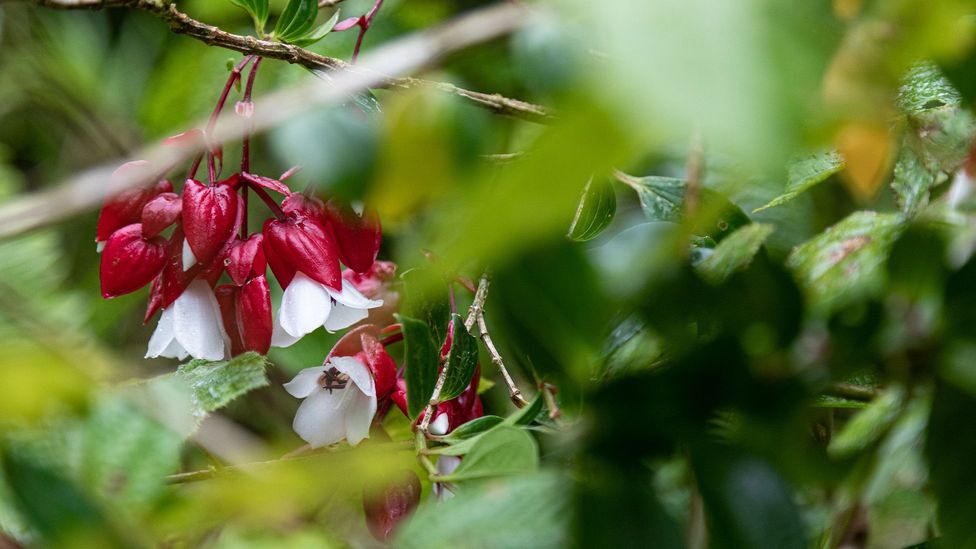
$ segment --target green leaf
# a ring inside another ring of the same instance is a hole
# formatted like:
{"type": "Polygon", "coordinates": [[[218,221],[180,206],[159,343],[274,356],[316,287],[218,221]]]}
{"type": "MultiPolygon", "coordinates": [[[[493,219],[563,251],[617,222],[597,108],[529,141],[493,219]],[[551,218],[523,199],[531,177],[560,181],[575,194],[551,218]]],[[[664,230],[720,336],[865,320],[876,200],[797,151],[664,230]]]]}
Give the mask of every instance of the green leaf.
{"type": "Polygon", "coordinates": [[[165,476],[179,470],[182,438],[179,434],[150,418],[124,395],[104,396],[97,404],[85,424],[81,452],[80,473],[88,485],[109,499],[131,509],[144,508],[158,497],[165,487],[165,476]]]}
{"type": "MultiPolygon", "coordinates": [[[[635,177],[620,173],[619,179],[636,191],[646,218],[650,221],[681,222],[685,219],[684,204],[687,182],[680,179],[657,176],[635,177]]],[[[700,199],[697,218],[693,220],[692,229],[695,235],[709,236],[718,242],[736,229],[752,222],[742,210],[720,193],[704,187],[700,192],[700,199]]]]}
{"type": "Polygon", "coordinates": [[[464,321],[457,313],[452,314],[453,334],[452,343],[446,364],[448,368],[444,384],[441,391],[440,402],[448,401],[463,393],[470,383],[478,364],[478,355],[479,351],[477,338],[471,335],[465,327],[464,321]]]}
{"type": "Polygon", "coordinates": [[[229,0],[235,5],[242,8],[250,14],[254,21],[255,27],[259,34],[263,34],[264,29],[269,13],[269,0],[229,0]]]}
{"type": "Polygon", "coordinates": [[[406,316],[421,320],[431,329],[435,341],[440,342],[445,341],[447,327],[450,321],[450,309],[443,276],[431,268],[414,268],[401,273],[400,278],[403,282],[403,292],[400,310],[406,316]]]}
{"type": "Polygon", "coordinates": [[[929,169],[915,151],[910,148],[905,147],[900,155],[895,165],[893,179],[891,185],[896,194],[900,209],[907,215],[914,215],[920,206],[924,204],[928,196],[928,192],[937,184],[937,174],[929,169]]]}
{"type": "Polygon", "coordinates": [[[108,514],[99,506],[78,486],[65,476],[63,470],[49,463],[43,456],[8,448],[0,460],[8,486],[22,516],[36,531],[45,542],[44,546],[63,547],[131,547],[136,545],[130,538],[122,533],[117,525],[110,520],[108,514]]]}
{"type": "Polygon", "coordinates": [[[902,217],[896,214],[883,214],[867,211],[854,213],[816,237],[794,249],[787,261],[787,265],[793,270],[804,289],[808,300],[816,311],[828,312],[857,300],[875,295],[881,290],[884,282],[884,264],[895,240],[902,230],[902,217]]]}
{"type": "Polygon", "coordinates": [[[210,362],[203,360],[195,360],[180,366],[174,375],[188,383],[192,390],[193,400],[196,415],[203,415],[221,408],[233,400],[255,389],[269,385],[265,371],[267,363],[265,357],[253,352],[248,352],[227,361],[210,362]]]}
{"type": "Polygon", "coordinates": [[[534,422],[542,411],[544,406],[544,400],[541,391],[528,405],[517,411],[506,418],[504,424],[512,426],[524,426],[529,425],[534,422]]]}
{"type": "Polygon", "coordinates": [[[415,514],[399,528],[394,546],[408,549],[437,547],[550,548],[566,547],[568,541],[567,528],[571,516],[569,487],[572,481],[555,472],[542,472],[534,474],[513,476],[476,483],[469,483],[447,502],[429,498],[419,506],[415,514]]]}
{"type": "Polygon", "coordinates": [[[754,210],[755,213],[783,204],[792,200],[802,193],[817,185],[844,168],[845,162],[837,151],[832,150],[815,154],[791,163],[787,168],[787,183],[783,194],[775,198],[763,206],[754,210]]]}
{"type": "Polygon", "coordinates": [[[306,47],[317,42],[330,33],[337,22],[339,17],[339,11],[337,10],[331,18],[316,29],[303,38],[292,40],[291,42],[296,45],[302,47],[306,47]]]}
{"type": "Polygon", "coordinates": [[[772,548],[784,549],[789,548],[802,549],[808,546],[802,519],[793,498],[793,493],[780,476],[767,462],[731,449],[710,445],[693,452],[692,463],[708,516],[709,535],[722,547],[767,549],[772,548]]]}
{"type": "Polygon", "coordinates": [[[472,438],[483,433],[499,424],[503,423],[503,418],[492,415],[487,415],[472,420],[459,426],[441,439],[443,442],[453,443],[472,438]]]}
{"type": "Polygon", "coordinates": [[[773,232],[774,226],[767,224],[751,224],[740,228],[732,233],[715,247],[713,253],[696,266],[705,279],[717,283],[726,279],[734,273],[747,267],[758,252],[768,236],[773,232]]]}
{"type": "Polygon", "coordinates": [[[423,321],[397,314],[396,319],[401,324],[404,338],[404,372],[407,388],[408,413],[411,419],[416,418],[427,405],[435,387],[438,375],[439,359],[439,354],[437,346],[431,335],[429,327],[423,321]]]}
{"type": "Polygon", "coordinates": [[[575,214],[567,235],[572,240],[581,242],[591,240],[600,234],[612,221],[617,208],[615,192],[610,182],[591,178],[585,187],[575,214]]]}
{"type": "Polygon", "coordinates": [[[513,474],[533,472],[538,468],[539,461],[537,444],[532,436],[522,429],[505,425],[501,425],[481,435],[455,470],[449,474],[436,477],[434,480],[452,482],[513,474]]]}
{"type": "Polygon", "coordinates": [[[880,439],[896,419],[903,403],[904,397],[904,392],[896,387],[887,391],[875,399],[865,408],[844,425],[842,429],[831,439],[827,449],[830,456],[837,458],[844,458],[859,452],[880,439]]]}
{"type": "Polygon", "coordinates": [[[313,25],[318,12],[318,5],[317,0],[290,0],[278,19],[274,32],[275,36],[283,41],[290,42],[294,40],[304,38],[313,25]]]}
{"type": "Polygon", "coordinates": [[[929,63],[918,63],[907,72],[899,89],[897,102],[901,110],[909,114],[917,114],[925,111],[948,106],[955,107],[961,104],[962,98],[960,94],[944,75],[936,65],[929,63]]]}
{"type": "Polygon", "coordinates": [[[928,461],[931,486],[937,496],[939,525],[945,547],[976,547],[976,530],[973,526],[973,511],[976,507],[976,470],[973,466],[972,456],[976,455],[976,424],[970,419],[976,416],[976,398],[952,385],[943,383],[938,385],[934,396],[931,417],[926,437],[926,454],[928,461]]]}

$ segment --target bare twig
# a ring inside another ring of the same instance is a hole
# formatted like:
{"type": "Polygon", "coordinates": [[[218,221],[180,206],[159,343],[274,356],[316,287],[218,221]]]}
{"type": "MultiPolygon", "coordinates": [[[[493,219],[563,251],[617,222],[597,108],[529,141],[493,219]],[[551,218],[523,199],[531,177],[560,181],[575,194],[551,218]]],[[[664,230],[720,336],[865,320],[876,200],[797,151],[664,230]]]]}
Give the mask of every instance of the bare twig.
{"type": "Polygon", "coordinates": [[[500,354],[497,350],[488,331],[483,312],[478,314],[478,321],[480,336],[491,357],[492,363],[496,365],[502,374],[509,391],[512,402],[519,408],[525,407],[528,403],[524,398],[504,364],[504,362],[500,354]]]}
{"type": "MultiPolygon", "coordinates": [[[[229,33],[194,19],[177,9],[175,4],[157,0],[15,0],[24,1],[55,9],[95,9],[121,7],[138,9],[152,13],[165,22],[174,33],[186,35],[210,45],[252,55],[281,60],[315,70],[370,72],[366,67],[355,66],[337,58],[327,57],[293,45],[229,33]]],[[[411,89],[418,88],[431,89],[455,95],[496,113],[537,122],[545,121],[551,116],[545,107],[495,94],[489,94],[468,90],[446,83],[406,77],[397,77],[377,73],[370,75],[374,83],[370,87],[382,87],[394,89],[411,89]]],[[[11,3],[11,0],[0,0],[0,3],[11,3]]],[[[527,11],[522,7],[523,18],[527,11]]],[[[431,57],[428,62],[437,60],[431,57]]]]}
{"type": "MultiPolygon", "coordinates": [[[[239,139],[250,130],[257,132],[267,129],[318,106],[341,103],[351,95],[382,82],[383,74],[400,74],[416,70],[447,54],[510,32],[527,24],[526,11],[507,3],[474,11],[434,29],[402,38],[368,53],[355,71],[341,71],[328,81],[319,81],[269,94],[255,104],[253,117],[247,120],[234,116],[224,116],[209,140],[213,144],[239,139]]],[[[204,149],[200,142],[191,146],[176,148],[159,145],[142,149],[129,158],[119,159],[69,178],[49,190],[18,198],[0,206],[0,240],[60,221],[76,214],[98,207],[106,197],[125,190],[154,182],[160,173],[165,173],[181,162],[188,161],[204,149]],[[148,160],[145,170],[130,170],[110,180],[111,173],[126,160],[148,160]]],[[[196,127],[204,127],[207,121],[201,121],[196,127]]]]}

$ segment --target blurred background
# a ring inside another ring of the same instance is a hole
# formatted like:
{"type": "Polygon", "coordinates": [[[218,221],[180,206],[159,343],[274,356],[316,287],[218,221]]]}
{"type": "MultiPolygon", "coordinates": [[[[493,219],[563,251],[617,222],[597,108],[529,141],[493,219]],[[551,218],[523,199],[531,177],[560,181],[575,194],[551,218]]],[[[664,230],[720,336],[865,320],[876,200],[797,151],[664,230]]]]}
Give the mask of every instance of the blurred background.
{"type": "MultiPolygon", "coordinates": [[[[891,330],[908,322],[889,304],[907,302],[886,260],[895,241],[939,201],[968,152],[974,126],[968,102],[975,95],[972,2],[906,0],[724,1],[548,0],[523,3],[546,16],[514,34],[450,56],[423,77],[544,105],[555,114],[546,124],[500,116],[437,89],[377,90],[341,106],[314,109],[254,138],[252,171],[273,177],[298,164],[291,188],[377,206],[385,229],[380,258],[398,262],[400,274],[418,268],[476,278],[488,267],[494,272],[487,317],[502,353],[531,397],[546,382],[557,387],[562,421],[540,420],[530,429],[540,449],[541,472],[479,481],[445,508],[431,509],[430,482],[423,481],[425,503],[397,540],[406,547],[478,546],[907,547],[944,534],[975,544],[958,515],[976,511],[976,501],[956,493],[973,474],[938,480],[934,496],[923,450],[939,365],[962,322],[944,311],[943,275],[927,289],[940,299],[919,305],[922,337],[891,330]],[[742,261],[723,255],[711,275],[693,269],[745,225],[734,250],[751,250],[742,261]],[[603,193],[592,232],[571,228],[597,192],[603,193]],[[936,500],[953,501],[956,514],[936,520],[936,500]],[[844,219],[839,242],[822,232],[844,219]],[[849,392],[824,396],[838,382],[849,392]]],[[[0,242],[0,545],[281,547],[372,546],[362,512],[362,489],[391,470],[419,470],[411,445],[371,444],[259,468],[261,472],[187,481],[167,475],[277,458],[303,445],[290,426],[298,402],[280,388],[300,369],[320,364],[339,335],[316,331],[291,348],[271,350],[265,375],[261,364],[212,372],[220,387],[206,399],[173,373],[176,361],[142,359],[156,321],[143,325],[146,290],[106,301],[100,297],[94,211],[0,242]]],[[[69,176],[186,130],[209,114],[238,55],[171,32],[156,16],[136,9],[54,11],[25,2],[0,2],[0,204],[49,188],[69,176]]],[[[387,0],[365,38],[363,52],[491,2],[387,0]]],[[[176,6],[194,18],[235,34],[254,34],[250,17],[228,0],[191,0],[176,6]]],[[[254,97],[319,78],[301,67],[266,59],[257,78],[254,97]]],[[[484,351],[486,413],[506,416],[515,410],[484,351]]],[[[332,33],[310,50],[349,60],[356,30],[332,33]]],[[[972,428],[944,436],[948,472],[974,455],[959,443],[972,428]]],[[[924,244],[906,261],[940,268],[939,244],[924,244]]],[[[407,420],[393,413],[385,425],[394,442],[412,440],[407,420]]],[[[972,409],[972,373],[967,387],[940,418],[972,409]]],[[[367,12],[370,0],[344,0],[339,19],[367,12]]],[[[963,231],[969,220],[935,216],[932,222],[963,231]]],[[[226,147],[227,167],[238,163],[239,145],[226,147]]],[[[434,302],[448,299],[444,286],[431,290],[434,302]]]]}

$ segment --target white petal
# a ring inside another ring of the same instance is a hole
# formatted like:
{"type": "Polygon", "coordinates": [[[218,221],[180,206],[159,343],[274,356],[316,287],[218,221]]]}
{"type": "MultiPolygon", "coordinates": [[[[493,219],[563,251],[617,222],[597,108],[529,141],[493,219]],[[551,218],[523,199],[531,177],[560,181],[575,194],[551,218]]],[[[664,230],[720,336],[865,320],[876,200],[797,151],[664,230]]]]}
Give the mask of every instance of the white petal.
{"type": "Polygon", "coordinates": [[[324,324],[328,317],[332,306],[331,298],[323,285],[311,279],[299,271],[285,290],[278,316],[278,321],[282,328],[289,334],[299,338],[313,331],[324,324]]]}
{"type": "Polygon", "coordinates": [[[183,242],[182,253],[182,265],[183,271],[189,270],[193,265],[197,263],[197,259],[195,256],[186,239],[185,238],[183,242]]]}
{"type": "Polygon", "coordinates": [[[367,318],[369,313],[367,309],[352,308],[342,304],[336,303],[324,325],[327,331],[332,332],[346,328],[362,320],[367,318]]]}
{"type": "Polygon", "coordinates": [[[149,341],[147,352],[144,358],[153,358],[161,356],[172,356],[166,352],[174,341],[173,316],[173,307],[168,307],[162,311],[156,328],[149,341]]]}
{"type": "Polygon", "coordinates": [[[226,334],[223,328],[219,307],[213,292],[205,280],[194,280],[173,304],[174,315],[173,322],[175,337],[186,351],[195,358],[210,360],[222,360],[225,356],[225,340],[226,334]]]}
{"type": "Polygon", "coordinates": [[[444,413],[441,413],[430,423],[429,428],[430,433],[437,436],[444,435],[449,431],[449,421],[448,414],[444,413]]]}
{"type": "Polygon", "coordinates": [[[342,292],[337,292],[329,288],[325,288],[336,302],[352,308],[361,309],[368,309],[382,306],[383,300],[371,300],[358,291],[351,283],[344,279],[342,280],[342,292]]]}
{"type": "Polygon", "coordinates": [[[347,386],[348,395],[346,395],[347,403],[344,407],[345,429],[347,442],[353,446],[369,436],[369,428],[375,414],[377,406],[377,400],[375,396],[367,395],[347,386]]]}
{"type": "Polygon", "coordinates": [[[292,345],[301,339],[300,337],[293,336],[286,331],[280,324],[280,308],[279,311],[276,315],[272,335],[271,346],[283,348],[288,347],[292,345]]]}
{"type": "Polygon", "coordinates": [[[323,366],[307,368],[302,370],[289,382],[282,385],[288,393],[297,398],[307,398],[318,386],[317,380],[323,374],[324,370],[323,366]]]}
{"type": "Polygon", "coordinates": [[[96,253],[102,253],[107,243],[107,241],[100,241],[96,240],[96,253]]]}
{"type": "Polygon", "coordinates": [[[331,392],[324,390],[319,390],[314,392],[301,403],[293,422],[293,428],[297,434],[314,448],[333,444],[343,439],[345,432],[342,404],[344,389],[331,392]]]}
{"type": "MultiPolygon", "coordinates": [[[[461,457],[444,455],[439,458],[436,465],[437,475],[449,475],[457,468],[461,461],[461,457]]],[[[448,500],[454,497],[454,493],[447,489],[440,483],[433,483],[432,490],[437,499],[443,501],[448,500]]]]}
{"type": "Polygon", "coordinates": [[[365,364],[352,357],[332,357],[328,364],[334,367],[340,372],[346,374],[362,393],[367,395],[375,397],[375,384],[371,373],[365,364]]]}

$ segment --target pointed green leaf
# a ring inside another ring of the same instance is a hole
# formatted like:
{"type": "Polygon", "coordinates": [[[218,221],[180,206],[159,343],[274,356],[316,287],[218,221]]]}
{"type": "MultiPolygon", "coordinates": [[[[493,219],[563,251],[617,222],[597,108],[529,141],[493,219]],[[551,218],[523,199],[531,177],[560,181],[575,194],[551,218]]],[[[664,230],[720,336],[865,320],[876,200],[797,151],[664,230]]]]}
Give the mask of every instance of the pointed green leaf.
{"type": "Polygon", "coordinates": [[[541,391],[528,405],[517,411],[505,419],[505,424],[512,426],[522,426],[529,425],[535,421],[544,408],[544,400],[541,391]]]}
{"type": "Polygon", "coordinates": [[[844,458],[852,455],[866,448],[880,438],[894,422],[902,408],[904,392],[896,387],[885,392],[870,403],[843,426],[839,433],[832,437],[827,449],[830,456],[836,458],[844,458]]]}
{"type": "Polygon", "coordinates": [[[464,321],[457,313],[452,314],[453,336],[447,364],[448,369],[440,397],[441,402],[450,400],[462,394],[470,383],[478,364],[478,340],[468,332],[464,325],[464,321]]]}
{"type": "Polygon", "coordinates": [[[608,181],[598,180],[591,178],[585,187],[567,236],[573,241],[587,241],[596,237],[612,222],[616,209],[616,197],[613,187],[608,181]]]}
{"type": "Polygon", "coordinates": [[[306,36],[298,39],[292,40],[292,43],[301,47],[307,47],[317,42],[330,33],[337,22],[339,17],[339,12],[338,9],[331,18],[306,36]]]}
{"type": "Polygon", "coordinates": [[[763,206],[753,211],[756,213],[782,204],[792,200],[802,193],[817,185],[844,168],[845,162],[837,151],[832,150],[813,155],[799,160],[790,164],[787,168],[787,182],[784,193],[763,206]]]}
{"type": "Polygon", "coordinates": [[[404,372],[407,388],[407,394],[408,412],[411,419],[416,418],[428,403],[434,389],[438,375],[439,365],[439,351],[428,326],[423,321],[401,315],[396,315],[396,319],[402,326],[402,331],[404,338],[404,372]]]}
{"type": "Polygon", "coordinates": [[[435,480],[451,482],[512,474],[533,472],[539,467],[538,448],[533,437],[524,430],[509,426],[501,425],[480,436],[458,467],[451,474],[440,476],[435,480]]]}
{"type": "Polygon", "coordinates": [[[317,0],[290,0],[277,21],[274,33],[279,39],[288,42],[297,39],[303,38],[313,25],[318,12],[318,5],[317,0]]]}
{"type": "MultiPolygon", "coordinates": [[[[684,197],[687,186],[686,181],[674,178],[657,176],[635,177],[623,174],[617,177],[636,191],[646,218],[650,221],[680,222],[684,221],[684,197]]],[[[699,215],[693,222],[692,229],[696,235],[711,237],[718,242],[736,229],[752,222],[742,210],[720,193],[704,187],[700,192],[699,215]]]]}
{"type": "Polygon", "coordinates": [[[726,279],[735,272],[747,267],[758,252],[768,236],[773,232],[774,226],[767,224],[760,224],[756,223],[742,227],[731,234],[714,248],[713,253],[696,266],[705,279],[716,283],[726,279]]]}
{"type": "Polygon", "coordinates": [[[472,420],[459,426],[441,439],[443,442],[454,443],[474,437],[490,429],[503,422],[503,418],[492,415],[487,415],[472,420]]]}

